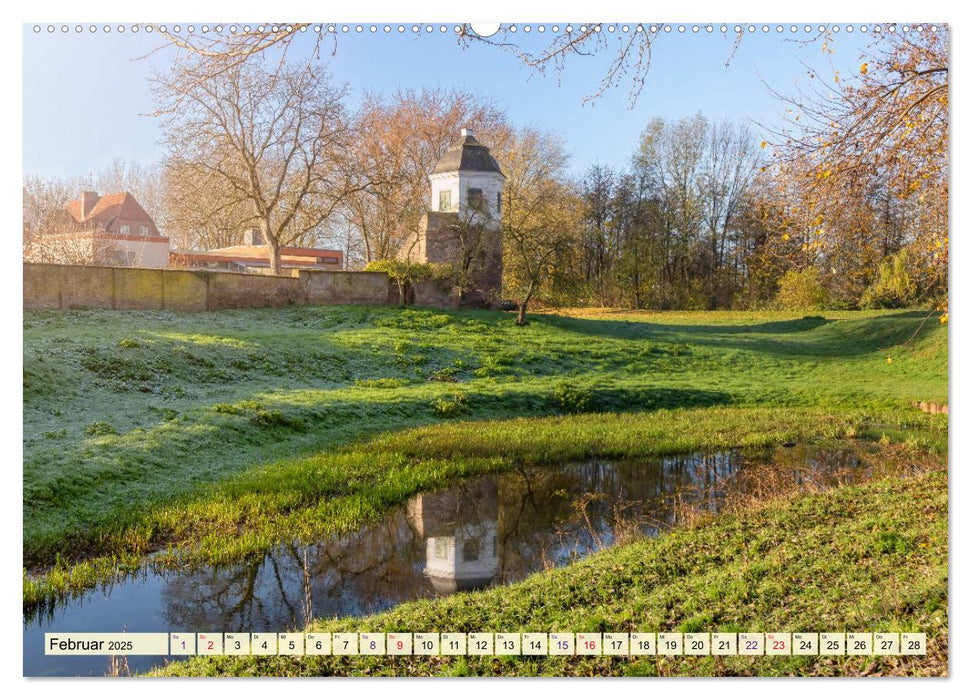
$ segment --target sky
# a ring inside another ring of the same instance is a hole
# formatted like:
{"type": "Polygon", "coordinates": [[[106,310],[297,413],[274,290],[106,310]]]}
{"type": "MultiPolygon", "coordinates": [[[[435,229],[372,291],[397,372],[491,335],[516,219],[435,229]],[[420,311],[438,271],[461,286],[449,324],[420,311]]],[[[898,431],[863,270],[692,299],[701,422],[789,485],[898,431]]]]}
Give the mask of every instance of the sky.
{"type": "MultiPolygon", "coordinates": [[[[654,44],[648,82],[632,108],[626,82],[589,104],[583,98],[595,92],[613,54],[611,50],[571,58],[562,70],[541,75],[525,67],[517,57],[494,46],[473,42],[464,49],[451,31],[413,34],[410,25],[400,35],[395,24],[387,35],[378,23],[376,33],[361,32],[338,33],[336,45],[327,40],[322,57],[335,80],[350,85],[348,106],[353,109],[366,89],[389,93],[400,87],[459,87],[479,92],[505,110],[514,124],[554,131],[564,137],[571,155],[570,169],[577,174],[594,162],[626,167],[646,124],[654,117],[675,120],[700,112],[712,120],[750,121],[755,129],[780,124],[784,107],[769,88],[788,95],[807,84],[807,65],[827,76],[834,66],[844,74],[859,69],[861,52],[872,40],[872,33],[839,33],[830,42],[831,54],[824,53],[822,41],[807,42],[802,27],[794,35],[787,24],[782,34],[771,24],[769,32],[746,33],[733,55],[733,25],[723,35],[716,24],[713,32],[699,31],[660,33],[654,44]]],[[[99,30],[62,33],[58,23],[53,34],[26,23],[23,28],[23,170],[27,174],[49,177],[86,177],[120,158],[150,164],[162,158],[158,120],[151,116],[153,102],[149,79],[154,70],[165,70],[174,54],[157,34],[118,32],[116,23],[109,34],[99,30]]],[[[517,31],[517,39],[535,47],[549,41],[552,23],[541,36],[533,23],[530,35],[517,31]]],[[[308,51],[314,40],[308,35],[299,37],[296,52],[308,51]]]]}

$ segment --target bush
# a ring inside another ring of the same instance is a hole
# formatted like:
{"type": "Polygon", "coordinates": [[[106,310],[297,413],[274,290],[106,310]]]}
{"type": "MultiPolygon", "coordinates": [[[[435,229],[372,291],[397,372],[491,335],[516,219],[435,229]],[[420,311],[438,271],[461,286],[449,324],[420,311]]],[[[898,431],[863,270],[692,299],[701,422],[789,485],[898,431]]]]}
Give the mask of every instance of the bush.
{"type": "Polygon", "coordinates": [[[918,288],[910,273],[912,265],[908,251],[906,248],[884,260],[878,268],[876,278],[864,292],[859,303],[865,308],[902,308],[911,304],[916,300],[918,288]]]}
{"type": "Polygon", "coordinates": [[[363,270],[367,271],[384,272],[397,284],[399,293],[399,305],[404,306],[406,302],[406,291],[408,286],[432,277],[435,272],[433,266],[427,263],[418,263],[405,260],[393,259],[384,259],[370,261],[363,270]]]}
{"type": "Polygon", "coordinates": [[[560,382],[554,387],[553,398],[561,410],[568,413],[582,413],[587,412],[591,409],[593,400],[592,394],[589,390],[578,387],[568,382],[560,382]]]}
{"type": "Polygon", "coordinates": [[[465,395],[457,393],[453,395],[451,400],[440,398],[434,403],[434,410],[436,414],[441,417],[452,417],[460,415],[466,411],[467,407],[467,399],[465,395]]]}
{"type": "Polygon", "coordinates": [[[87,426],[85,429],[85,434],[91,436],[97,436],[116,435],[117,431],[113,426],[106,422],[102,421],[95,421],[87,426]]]}
{"type": "Polygon", "coordinates": [[[776,300],[780,308],[787,310],[819,310],[825,308],[828,300],[827,293],[818,270],[812,266],[801,271],[790,270],[781,279],[779,283],[779,289],[776,300]]]}

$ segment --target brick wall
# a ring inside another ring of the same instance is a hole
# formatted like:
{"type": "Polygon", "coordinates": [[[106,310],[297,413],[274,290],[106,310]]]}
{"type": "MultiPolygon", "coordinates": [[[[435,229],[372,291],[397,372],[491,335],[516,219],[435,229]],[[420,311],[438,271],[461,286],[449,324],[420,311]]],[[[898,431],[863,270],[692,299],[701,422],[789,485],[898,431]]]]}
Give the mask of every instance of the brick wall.
{"type": "Polygon", "coordinates": [[[296,277],[277,277],[224,272],[82,266],[23,263],[23,308],[187,310],[209,310],[257,307],[275,307],[305,304],[397,304],[397,290],[384,272],[366,272],[301,271],[296,277]]]}
{"type": "Polygon", "coordinates": [[[391,282],[386,273],[382,272],[319,272],[302,270],[299,274],[299,279],[307,293],[307,304],[396,304],[398,300],[397,285],[391,282]]]}

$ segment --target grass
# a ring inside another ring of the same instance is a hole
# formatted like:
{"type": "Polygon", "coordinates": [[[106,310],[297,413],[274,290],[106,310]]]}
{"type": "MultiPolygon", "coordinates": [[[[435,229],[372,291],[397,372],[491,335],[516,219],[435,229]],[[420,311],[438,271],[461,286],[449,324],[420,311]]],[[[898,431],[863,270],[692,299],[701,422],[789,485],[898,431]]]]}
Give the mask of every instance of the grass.
{"type": "Polygon", "coordinates": [[[29,605],[136,568],[148,552],[162,550],[156,564],[230,561],[262,552],[278,540],[320,537],[358,526],[419,490],[442,486],[462,476],[511,468],[518,461],[541,463],[598,456],[630,457],[824,437],[860,436],[910,442],[940,450],[946,443],[946,417],[921,414],[910,403],[922,400],[947,401],[947,330],[921,312],[844,312],[804,318],[794,314],[718,313],[595,314],[535,317],[526,328],[514,327],[508,314],[359,307],[300,308],[203,313],[24,311],[24,599],[29,605]]]}
{"type": "Polygon", "coordinates": [[[155,671],[159,675],[484,675],[488,676],[693,675],[947,675],[948,630],[947,617],[947,474],[931,471],[775,501],[735,513],[723,514],[666,536],[610,549],[568,567],[540,573],[510,586],[407,604],[373,617],[315,622],[307,631],[507,631],[910,631],[928,633],[927,657],[572,657],[198,657],[155,671]]]}

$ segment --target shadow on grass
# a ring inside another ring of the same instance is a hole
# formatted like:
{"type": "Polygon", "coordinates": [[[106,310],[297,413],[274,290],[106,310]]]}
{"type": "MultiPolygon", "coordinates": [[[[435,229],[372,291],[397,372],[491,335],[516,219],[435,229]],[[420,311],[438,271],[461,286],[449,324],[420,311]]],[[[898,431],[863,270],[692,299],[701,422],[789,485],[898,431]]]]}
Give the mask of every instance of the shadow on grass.
{"type": "MultiPolygon", "coordinates": [[[[175,422],[160,421],[154,429],[109,436],[104,444],[79,444],[75,468],[41,473],[42,464],[25,464],[25,469],[38,476],[23,488],[25,522],[45,524],[30,531],[23,561],[37,564],[53,551],[72,551],[71,531],[83,531],[98,521],[130,522],[138,511],[280,459],[298,457],[372,436],[378,431],[410,429],[444,421],[436,410],[436,398],[450,398],[451,388],[441,394],[404,397],[393,391],[373,399],[359,398],[352,403],[342,399],[302,405],[273,402],[259,408],[243,408],[232,413],[205,410],[175,422]],[[96,449],[96,456],[83,458],[85,449],[96,449]]],[[[479,420],[606,412],[641,412],[672,408],[707,407],[732,403],[730,393],[677,388],[576,387],[563,384],[538,391],[535,387],[515,387],[500,393],[454,386],[464,397],[454,420],[479,420]]]]}
{"type": "Polygon", "coordinates": [[[631,412],[643,412],[664,409],[687,408],[700,408],[732,404],[732,396],[726,392],[697,389],[688,389],[664,387],[620,388],[611,387],[585,390],[577,389],[572,396],[570,391],[554,392],[553,404],[550,408],[552,413],[631,412]]]}
{"type": "Polygon", "coordinates": [[[806,316],[800,319],[773,321],[756,324],[695,325],[629,321],[611,321],[545,315],[543,322],[562,330],[593,336],[631,340],[643,339],[683,343],[727,349],[737,349],[782,356],[844,357],[868,354],[908,342],[919,342],[933,334],[940,324],[933,321],[934,313],[920,310],[906,310],[879,316],[857,319],[834,319],[819,315],[806,316]]]}

